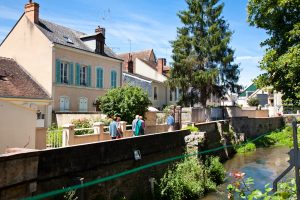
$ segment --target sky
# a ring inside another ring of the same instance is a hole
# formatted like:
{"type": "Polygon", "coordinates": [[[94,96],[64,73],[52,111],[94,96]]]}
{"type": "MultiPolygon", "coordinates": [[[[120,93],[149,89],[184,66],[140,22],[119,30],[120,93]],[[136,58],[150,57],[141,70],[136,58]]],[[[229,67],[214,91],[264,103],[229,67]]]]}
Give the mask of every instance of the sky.
{"type": "MultiPolygon", "coordinates": [[[[40,5],[40,17],[58,24],[86,33],[93,33],[96,27],[99,25],[106,28],[106,44],[113,49],[114,52],[119,53],[149,49],[153,49],[157,58],[162,57],[166,58],[169,63],[171,60],[172,49],[169,41],[176,40],[176,28],[182,25],[176,13],[187,8],[184,0],[111,0],[107,1],[101,0],[50,0],[36,0],[40,5]]],[[[235,51],[235,63],[240,64],[241,73],[239,83],[244,86],[249,86],[254,78],[263,72],[257,66],[264,53],[264,49],[260,47],[260,43],[267,38],[265,31],[254,27],[250,27],[246,20],[247,16],[246,8],[247,0],[220,0],[225,3],[223,12],[224,19],[229,23],[230,30],[234,32],[230,45],[235,51]]],[[[24,6],[29,0],[0,0],[0,43],[4,39],[15,24],[24,11],[24,6]]]]}

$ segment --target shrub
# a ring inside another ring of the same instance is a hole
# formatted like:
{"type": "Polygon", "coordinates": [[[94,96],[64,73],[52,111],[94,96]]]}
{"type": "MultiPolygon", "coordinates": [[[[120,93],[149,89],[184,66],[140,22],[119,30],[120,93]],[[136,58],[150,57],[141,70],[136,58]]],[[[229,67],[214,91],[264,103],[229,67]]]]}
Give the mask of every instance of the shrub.
{"type": "Polygon", "coordinates": [[[243,145],[236,148],[236,151],[239,153],[244,153],[251,152],[256,150],[256,146],[253,142],[249,142],[245,144],[243,144],[243,145]]]}
{"type": "Polygon", "coordinates": [[[225,171],[222,165],[217,158],[209,158],[204,166],[196,157],[191,157],[187,158],[175,165],[174,169],[168,170],[160,181],[160,191],[162,199],[170,199],[175,200],[190,199],[188,200],[198,199],[208,192],[216,190],[216,182],[220,183],[224,180],[225,175],[225,171]],[[217,182],[212,181],[214,180],[217,182]]]}
{"type": "Polygon", "coordinates": [[[259,101],[258,98],[252,97],[254,98],[250,98],[247,102],[249,106],[258,106],[259,105],[259,101]]]}
{"type": "Polygon", "coordinates": [[[223,165],[219,160],[219,157],[210,157],[206,160],[205,165],[206,169],[207,167],[208,176],[212,181],[218,185],[219,184],[223,183],[224,180],[226,175],[226,171],[223,165]]]}
{"type": "MultiPolygon", "coordinates": [[[[88,119],[84,118],[82,119],[77,119],[72,121],[71,123],[75,125],[75,128],[91,128],[92,126],[92,125],[88,119]]],[[[75,135],[79,135],[90,134],[94,133],[94,130],[92,129],[88,130],[79,130],[75,131],[75,135]]]]}
{"type": "Polygon", "coordinates": [[[183,130],[190,130],[192,132],[199,132],[199,129],[197,127],[188,125],[188,127],[187,125],[184,129],[183,127],[183,130]]]}
{"type": "Polygon", "coordinates": [[[123,121],[131,122],[134,119],[137,114],[144,116],[147,111],[149,105],[151,105],[151,101],[149,100],[148,95],[144,90],[139,87],[127,86],[123,87],[109,90],[103,97],[99,97],[100,104],[100,108],[103,112],[109,116],[112,116],[119,115],[123,121]]]}

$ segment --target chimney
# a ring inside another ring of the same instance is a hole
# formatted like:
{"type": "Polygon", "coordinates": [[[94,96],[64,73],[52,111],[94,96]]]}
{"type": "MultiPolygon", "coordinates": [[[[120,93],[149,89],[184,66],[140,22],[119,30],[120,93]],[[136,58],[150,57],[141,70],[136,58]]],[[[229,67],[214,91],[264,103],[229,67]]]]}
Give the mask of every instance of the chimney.
{"type": "Polygon", "coordinates": [[[128,58],[127,67],[127,71],[130,73],[134,73],[134,67],[132,57],[132,56],[129,52],[128,58]]]}
{"type": "Polygon", "coordinates": [[[29,0],[29,3],[25,4],[25,14],[31,22],[36,23],[40,22],[39,21],[39,4],[34,2],[31,1],[33,0],[29,0]]]}
{"type": "Polygon", "coordinates": [[[166,59],[164,58],[158,58],[157,61],[157,69],[158,73],[163,74],[163,69],[166,64],[166,59]]]}
{"type": "Polygon", "coordinates": [[[105,28],[99,26],[95,29],[95,33],[101,33],[101,35],[98,35],[96,38],[96,47],[95,52],[99,54],[102,54],[103,56],[104,52],[105,38],[105,28]]]}

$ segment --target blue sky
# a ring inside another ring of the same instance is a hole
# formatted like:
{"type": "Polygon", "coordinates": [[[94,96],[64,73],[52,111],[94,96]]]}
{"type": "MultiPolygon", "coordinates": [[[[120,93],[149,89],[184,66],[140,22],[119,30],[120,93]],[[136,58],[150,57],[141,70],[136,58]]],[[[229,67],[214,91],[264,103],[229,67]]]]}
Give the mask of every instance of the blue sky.
{"type": "MultiPolygon", "coordinates": [[[[40,17],[47,20],[87,33],[92,33],[98,25],[106,27],[106,43],[117,53],[129,52],[131,42],[131,50],[136,51],[153,48],[157,57],[166,57],[169,62],[172,51],[169,41],[176,39],[176,27],[182,26],[176,14],[181,10],[185,9],[186,5],[184,0],[115,0],[104,1],[102,0],[74,0],[70,1],[54,0],[36,0],[40,5],[40,17]]],[[[230,25],[230,29],[234,32],[231,43],[232,48],[235,49],[235,62],[240,64],[241,71],[240,84],[248,86],[253,78],[262,73],[257,66],[260,59],[262,58],[264,51],[259,45],[267,36],[264,31],[249,26],[246,21],[246,8],[247,0],[224,0],[225,6],[223,13],[224,17],[230,25]]],[[[14,25],[23,12],[25,4],[28,0],[16,0],[12,1],[4,0],[0,0],[0,40],[1,42],[14,25]]]]}

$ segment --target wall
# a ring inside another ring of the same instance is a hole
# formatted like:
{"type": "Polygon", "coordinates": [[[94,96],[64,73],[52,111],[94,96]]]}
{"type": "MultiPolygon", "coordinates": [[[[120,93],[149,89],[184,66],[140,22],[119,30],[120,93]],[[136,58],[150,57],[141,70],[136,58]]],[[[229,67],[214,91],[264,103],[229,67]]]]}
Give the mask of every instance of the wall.
{"type": "Polygon", "coordinates": [[[86,119],[97,120],[106,118],[106,115],[99,113],[90,114],[78,113],[65,113],[61,112],[63,113],[56,113],[56,119],[58,127],[62,127],[64,124],[68,124],[72,122],[73,120],[78,119],[86,119]]]}
{"type": "Polygon", "coordinates": [[[35,148],[35,144],[36,122],[36,114],[35,110],[18,105],[5,101],[0,100],[0,154],[4,152],[6,148],[11,147],[18,147],[22,148],[26,146],[28,148],[35,148]]]}
{"type": "Polygon", "coordinates": [[[233,117],[230,122],[232,127],[233,127],[234,132],[239,133],[245,133],[245,137],[247,138],[251,138],[256,137],[260,135],[277,129],[282,127],[284,125],[283,118],[281,117],[260,118],[258,118],[238,117],[233,117]]]}
{"type": "Polygon", "coordinates": [[[6,57],[12,58],[16,60],[33,78],[45,89],[50,96],[52,96],[52,52],[51,43],[35,25],[24,15],[23,16],[3,43],[0,48],[0,55],[6,57]]]}
{"type": "Polygon", "coordinates": [[[74,85],[58,84],[55,83],[55,77],[51,78],[54,84],[54,110],[59,112],[60,108],[59,106],[60,100],[60,96],[68,96],[70,99],[70,111],[79,111],[79,98],[84,97],[88,98],[88,111],[95,111],[95,107],[92,104],[98,96],[103,96],[111,86],[111,70],[115,70],[117,73],[117,87],[120,87],[121,85],[122,78],[120,61],[115,59],[108,58],[98,55],[91,53],[87,53],[83,51],[74,50],[70,48],[66,48],[59,46],[55,46],[53,61],[53,74],[55,74],[55,63],[56,57],[62,61],[72,62],[74,69],[74,85]],[[84,87],[75,85],[76,63],[83,65],[91,65],[91,87],[84,87]],[[96,67],[101,67],[103,70],[103,89],[96,88],[96,67]]]}
{"type": "MultiPolygon", "coordinates": [[[[47,150],[11,155],[0,156],[0,166],[2,170],[0,172],[0,199],[21,198],[63,188],[76,183],[76,178],[80,177],[84,178],[84,182],[88,182],[100,178],[112,175],[171,157],[182,155],[184,153],[185,145],[184,137],[190,132],[187,131],[175,131],[177,132],[163,133],[143,136],[126,139],[121,139],[113,141],[101,142],[83,145],[47,150]],[[133,154],[133,150],[140,150],[142,159],[135,161],[133,154]]],[[[167,163],[161,165],[155,166],[109,181],[85,188],[84,191],[85,199],[111,199],[123,196],[127,199],[133,198],[138,199],[144,199],[151,196],[149,178],[153,177],[157,179],[161,177],[163,173],[171,163],[167,163]]],[[[53,197],[54,200],[59,197],[53,197]]]]}
{"type": "Polygon", "coordinates": [[[36,128],[35,143],[35,149],[46,149],[46,138],[47,128],[36,128]]]}
{"type": "Polygon", "coordinates": [[[163,84],[165,83],[153,82],[152,83],[152,96],[148,98],[151,100],[152,104],[152,106],[156,108],[162,109],[163,105],[167,105],[167,98],[169,95],[167,93],[167,87],[163,84]],[[158,88],[157,89],[157,100],[154,100],[154,87],[158,88]]]}
{"type": "MultiPolygon", "coordinates": [[[[226,107],[225,115],[230,118],[233,117],[247,117],[251,118],[262,117],[268,117],[269,115],[269,110],[258,110],[242,109],[238,107],[234,107],[234,106],[232,107],[226,107]]],[[[255,107],[254,109],[256,109],[255,107]]]]}

